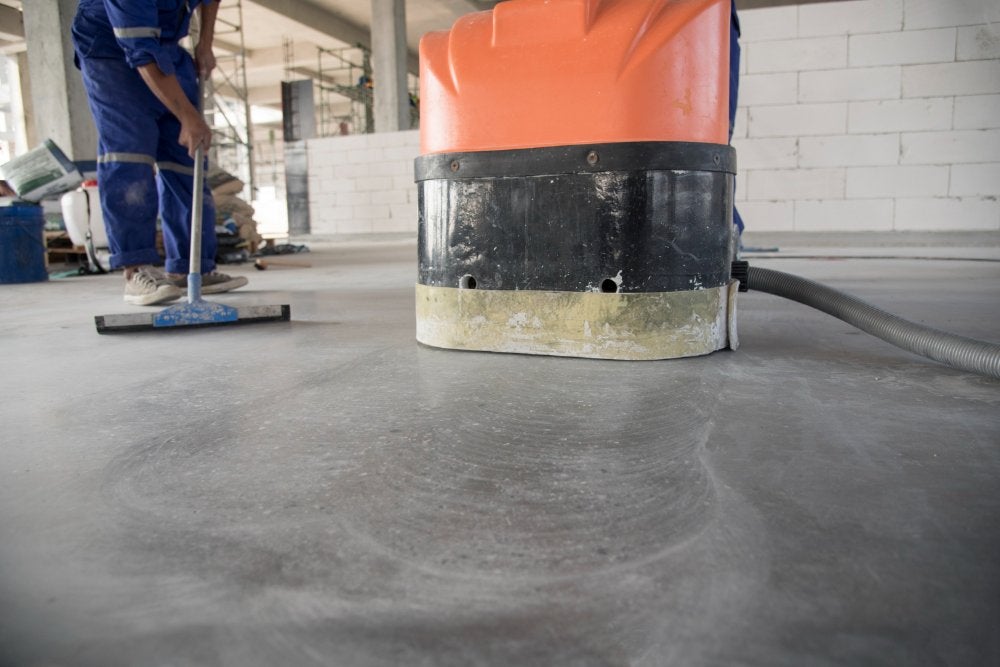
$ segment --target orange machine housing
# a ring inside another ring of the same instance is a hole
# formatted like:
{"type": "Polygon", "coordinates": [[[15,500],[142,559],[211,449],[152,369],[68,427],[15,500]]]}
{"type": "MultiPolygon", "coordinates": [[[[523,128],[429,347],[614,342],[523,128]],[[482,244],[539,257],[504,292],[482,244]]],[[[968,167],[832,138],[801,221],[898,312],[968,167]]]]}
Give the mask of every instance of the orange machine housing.
{"type": "Polygon", "coordinates": [[[421,150],[423,154],[622,142],[679,141],[724,144],[728,142],[728,72],[730,0],[509,0],[488,11],[466,15],[448,31],[428,33],[420,42],[421,150]]]}

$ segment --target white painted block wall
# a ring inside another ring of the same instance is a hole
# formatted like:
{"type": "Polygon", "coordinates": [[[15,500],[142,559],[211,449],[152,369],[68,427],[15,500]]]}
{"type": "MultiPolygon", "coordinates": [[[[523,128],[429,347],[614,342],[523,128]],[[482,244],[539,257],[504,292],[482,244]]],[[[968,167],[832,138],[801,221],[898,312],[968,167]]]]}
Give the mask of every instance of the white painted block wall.
{"type": "Polygon", "coordinates": [[[750,230],[766,231],[1000,230],[1000,0],[850,0],[745,11],[741,13],[743,53],[739,116],[733,142],[738,152],[737,204],[750,230]]]}
{"type": "MultiPolygon", "coordinates": [[[[739,113],[733,142],[738,152],[737,203],[750,231],[1000,230],[1000,0],[847,0],[741,12],[743,53],[739,113]]],[[[309,142],[311,227],[314,234],[416,232],[417,218],[413,160],[419,153],[417,131],[319,139],[309,142]]]]}
{"type": "Polygon", "coordinates": [[[415,235],[417,228],[417,190],[414,181],[414,159],[419,155],[419,131],[410,131],[314,139],[308,142],[310,221],[312,234],[332,235],[410,232],[415,235]]]}

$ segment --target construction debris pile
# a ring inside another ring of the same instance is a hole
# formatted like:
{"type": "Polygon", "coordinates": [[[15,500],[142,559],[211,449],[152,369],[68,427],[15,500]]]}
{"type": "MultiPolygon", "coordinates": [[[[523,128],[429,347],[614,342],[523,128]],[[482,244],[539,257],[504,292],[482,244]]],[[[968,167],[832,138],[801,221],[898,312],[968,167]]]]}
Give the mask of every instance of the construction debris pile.
{"type": "Polygon", "coordinates": [[[216,261],[220,263],[240,263],[248,261],[252,255],[257,254],[263,240],[257,229],[257,224],[253,217],[255,212],[253,207],[238,195],[243,191],[245,183],[222,168],[214,167],[208,171],[206,178],[214,198],[216,210],[216,230],[218,242],[216,261]]]}

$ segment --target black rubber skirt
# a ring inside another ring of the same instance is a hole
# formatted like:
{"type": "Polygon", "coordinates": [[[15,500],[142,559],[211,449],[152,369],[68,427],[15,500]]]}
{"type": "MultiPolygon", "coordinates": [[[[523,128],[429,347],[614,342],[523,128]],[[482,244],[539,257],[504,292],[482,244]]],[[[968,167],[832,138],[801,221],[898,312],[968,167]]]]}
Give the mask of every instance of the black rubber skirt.
{"type": "Polygon", "coordinates": [[[657,142],[572,146],[420,156],[415,162],[419,196],[419,283],[426,286],[474,289],[641,293],[682,291],[720,287],[729,284],[735,238],[732,220],[736,152],[727,145],[675,142],[657,142]]]}

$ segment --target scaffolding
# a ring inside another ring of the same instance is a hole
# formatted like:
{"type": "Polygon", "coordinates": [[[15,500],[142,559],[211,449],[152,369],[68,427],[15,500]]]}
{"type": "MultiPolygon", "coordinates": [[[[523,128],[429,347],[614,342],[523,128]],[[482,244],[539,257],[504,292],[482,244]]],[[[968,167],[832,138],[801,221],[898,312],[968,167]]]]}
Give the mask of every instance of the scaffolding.
{"type": "Polygon", "coordinates": [[[373,80],[370,49],[358,46],[335,49],[317,47],[317,84],[319,92],[318,114],[319,118],[318,128],[321,136],[331,136],[343,134],[362,134],[375,132],[374,115],[373,80]]]}
{"type": "Polygon", "coordinates": [[[243,0],[222,0],[216,21],[215,43],[223,53],[216,56],[217,65],[209,91],[211,103],[206,110],[213,133],[212,163],[236,176],[246,184],[248,199],[252,200],[256,195],[257,186],[250,100],[247,82],[247,56],[243,31],[243,0]]]}

